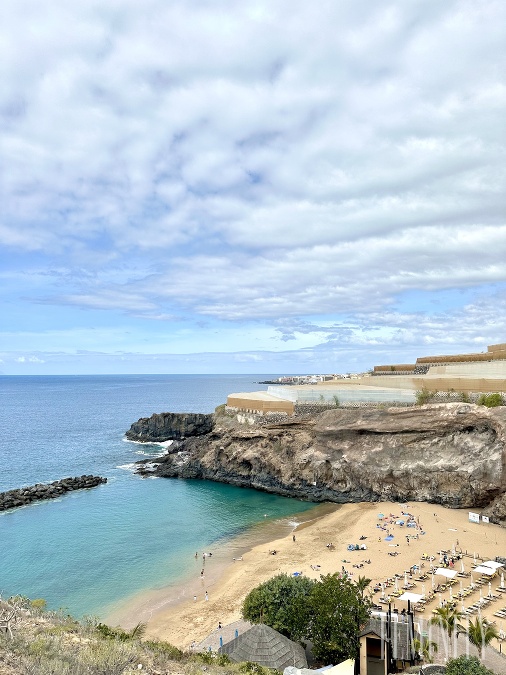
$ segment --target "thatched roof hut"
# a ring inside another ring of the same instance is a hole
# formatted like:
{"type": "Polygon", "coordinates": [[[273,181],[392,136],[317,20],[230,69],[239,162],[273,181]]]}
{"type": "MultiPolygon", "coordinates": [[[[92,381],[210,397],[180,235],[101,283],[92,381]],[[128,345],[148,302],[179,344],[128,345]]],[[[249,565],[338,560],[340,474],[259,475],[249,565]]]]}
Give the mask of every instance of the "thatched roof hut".
{"type": "Polygon", "coordinates": [[[267,625],[258,624],[221,647],[219,651],[228,655],[230,659],[236,662],[252,661],[266,667],[283,671],[284,667],[293,666],[300,668],[307,668],[307,662],[304,650],[301,646],[282,635],[267,625]]]}

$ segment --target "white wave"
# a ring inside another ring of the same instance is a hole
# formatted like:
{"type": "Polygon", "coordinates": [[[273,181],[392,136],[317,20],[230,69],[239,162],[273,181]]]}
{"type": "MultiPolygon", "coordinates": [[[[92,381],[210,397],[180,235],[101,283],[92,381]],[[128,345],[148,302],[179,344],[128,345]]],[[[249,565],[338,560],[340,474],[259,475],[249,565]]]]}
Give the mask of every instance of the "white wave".
{"type": "Polygon", "coordinates": [[[128,463],[130,464],[118,465],[116,467],[117,469],[121,469],[131,471],[133,472],[136,468],[137,467],[136,463],[128,463]]]}
{"type": "Polygon", "coordinates": [[[124,442],[146,446],[154,446],[166,448],[173,444],[173,440],[162,441],[158,442],[154,441],[145,442],[132,440],[129,439],[124,436],[122,439],[124,442]]]}

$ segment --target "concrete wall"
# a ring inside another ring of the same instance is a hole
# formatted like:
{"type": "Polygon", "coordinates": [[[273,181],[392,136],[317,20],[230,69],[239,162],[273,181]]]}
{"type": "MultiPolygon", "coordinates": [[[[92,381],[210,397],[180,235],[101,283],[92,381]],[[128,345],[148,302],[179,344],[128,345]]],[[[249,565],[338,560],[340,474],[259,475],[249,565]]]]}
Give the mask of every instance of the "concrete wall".
{"type": "Polygon", "coordinates": [[[268,400],[245,396],[239,397],[233,395],[227,397],[227,407],[236,408],[239,410],[265,413],[270,412],[284,412],[290,415],[292,415],[294,411],[294,402],[280,399],[276,400],[268,400]]]}

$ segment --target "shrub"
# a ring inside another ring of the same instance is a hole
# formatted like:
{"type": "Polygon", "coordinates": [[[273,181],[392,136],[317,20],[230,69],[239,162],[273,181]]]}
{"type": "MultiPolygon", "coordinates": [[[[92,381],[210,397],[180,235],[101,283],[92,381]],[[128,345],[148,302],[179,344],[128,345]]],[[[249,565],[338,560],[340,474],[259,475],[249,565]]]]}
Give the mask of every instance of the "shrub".
{"type": "Polygon", "coordinates": [[[495,407],[502,406],[503,402],[501,394],[497,393],[492,393],[490,394],[482,394],[478,400],[478,405],[482,405],[490,408],[495,407]]]}
{"type": "Polygon", "coordinates": [[[463,655],[457,658],[449,660],[446,666],[446,675],[494,675],[494,673],[483,665],[476,657],[468,657],[463,655]]]}
{"type": "Polygon", "coordinates": [[[435,394],[429,390],[423,385],[422,389],[415,392],[416,402],[417,405],[423,405],[429,403],[433,399],[435,394]]]}
{"type": "Polygon", "coordinates": [[[184,657],[184,652],[170,643],[161,641],[152,640],[148,640],[143,642],[143,646],[152,652],[156,655],[162,655],[167,657],[172,660],[179,661],[184,657]]]}

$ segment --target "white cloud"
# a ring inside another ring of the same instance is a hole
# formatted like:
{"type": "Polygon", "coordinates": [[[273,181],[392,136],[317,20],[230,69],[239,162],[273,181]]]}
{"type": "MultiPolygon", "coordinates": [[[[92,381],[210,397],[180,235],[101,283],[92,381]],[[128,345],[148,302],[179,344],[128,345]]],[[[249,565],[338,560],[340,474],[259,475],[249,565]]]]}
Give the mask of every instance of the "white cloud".
{"type": "MultiPolygon", "coordinates": [[[[49,313],[52,304],[127,316],[133,321],[173,322],[182,316],[232,322],[262,321],[275,328],[279,321],[305,320],[309,326],[322,315],[335,317],[336,325],[391,311],[400,293],[486,287],[506,281],[506,247],[504,150],[506,5],[498,0],[400,3],[359,0],[313,5],[295,0],[245,2],[181,0],[168,4],[159,0],[66,3],[20,0],[3,6],[0,38],[0,143],[4,169],[1,186],[0,244],[5,255],[4,276],[12,284],[4,299],[28,303],[35,322],[34,303],[49,313]]],[[[403,330],[418,340],[423,322],[415,311],[403,330]]],[[[277,335],[289,341],[313,334],[286,330],[277,335]]]]}

